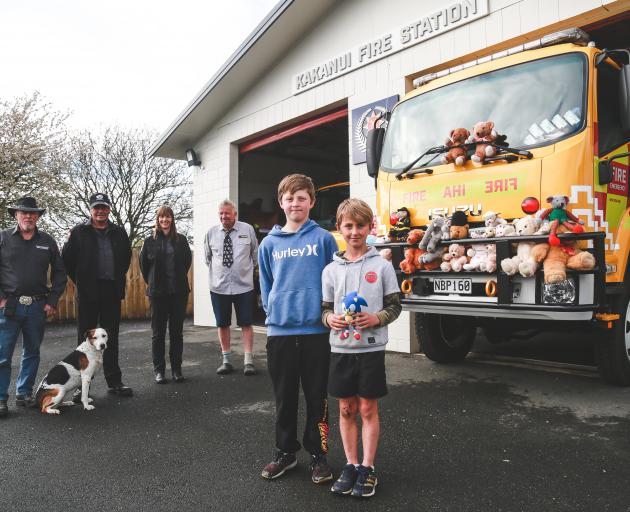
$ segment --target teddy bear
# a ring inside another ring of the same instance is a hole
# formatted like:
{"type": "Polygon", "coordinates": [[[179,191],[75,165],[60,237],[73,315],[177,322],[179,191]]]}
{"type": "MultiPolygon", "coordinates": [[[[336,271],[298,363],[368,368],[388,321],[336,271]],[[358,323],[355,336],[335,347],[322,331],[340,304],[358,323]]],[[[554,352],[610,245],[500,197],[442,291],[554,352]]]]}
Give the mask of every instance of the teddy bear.
{"type": "Polygon", "coordinates": [[[471,132],[464,128],[458,128],[451,131],[450,136],[445,143],[446,147],[451,148],[441,159],[441,163],[445,164],[453,162],[458,166],[463,166],[467,159],[467,149],[459,146],[465,144],[471,132]]]}
{"type": "Polygon", "coordinates": [[[410,211],[405,207],[400,207],[391,217],[390,222],[396,220],[390,228],[389,237],[392,242],[404,242],[410,230],[410,211]]]}
{"type": "Polygon", "coordinates": [[[467,238],[468,236],[469,228],[468,221],[466,213],[460,210],[456,210],[452,215],[450,221],[450,239],[454,239],[452,240],[467,238]]]}
{"type": "Polygon", "coordinates": [[[479,122],[474,125],[471,135],[467,139],[466,143],[476,143],[475,154],[472,155],[471,159],[477,163],[481,163],[485,158],[494,156],[496,153],[496,148],[488,144],[494,142],[498,138],[498,134],[494,129],[494,122],[490,121],[479,122]]]}
{"type": "MultiPolygon", "coordinates": [[[[518,272],[524,277],[530,277],[534,275],[538,268],[538,264],[531,255],[531,251],[536,243],[529,241],[525,241],[516,243],[516,252],[513,257],[503,259],[500,264],[503,271],[509,275],[514,275],[518,272]]],[[[515,234],[519,236],[526,236],[535,235],[537,228],[537,222],[535,218],[531,216],[526,216],[513,221],[513,225],[515,230],[515,234]]]]}
{"type": "Polygon", "coordinates": [[[486,246],[486,250],[487,256],[486,260],[482,263],[480,267],[480,271],[485,272],[491,273],[495,272],[497,268],[496,245],[492,243],[488,243],[486,246]]]}
{"type": "Polygon", "coordinates": [[[403,273],[410,274],[422,268],[419,258],[423,252],[423,251],[417,247],[425,232],[419,229],[414,229],[409,232],[406,242],[413,247],[405,248],[404,254],[405,258],[400,262],[399,266],[403,273]]]}
{"type": "MultiPolygon", "coordinates": [[[[582,251],[578,246],[578,240],[562,240],[561,245],[552,245],[548,243],[535,244],[531,251],[531,256],[538,264],[542,263],[544,272],[544,282],[547,284],[559,283],[566,280],[566,269],[579,270],[589,270],[594,268],[595,264],[595,258],[590,252],[582,251]]],[[[566,232],[570,230],[564,226],[558,226],[558,232],[566,232]]]]}
{"type": "Polygon", "coordinates": [[[442,257],[442,262],[439,268],[444,272],[450,272],[448,271],[460,272],[468,261],[465,246],[457,243],[453,243],[448,246],[448,250],[442,257]]]}
{"type": "Polygon", "coordinates": [[[500,224],[495,227],[495,237],[503,237],[514,236],[516,233],[514,226],[511,224],[507,223],[505,224],[500,224]]]}
{"type": "Polygon", "coordinates": [[[463,264],[463,269],[467,271],[481,271],[482,265],[485,267],[488,256],[487,249],[488,244],[482,243],[474,243],[471,247],[467,249],[466,254],[470,260],[467,263],[463,264]]]}
{"type": "Polygon", "coordinates": [[[489,211],[484,214],[484,220],[485,230],[483,236],[486,238],[491,238],[496,236],[496,227],[507,223],[507,221],[499,216],[501,214],[491,211],[489,211]]]}
{"type": "Polygon", "coordinates": [[[451,225],[451,219],[449,218],[445,218],[444,223],[442,226],[442,241],[446,241],[451,239],[450,231],[451,225]]]}
{"type": "Polygon", "coordinates": [[[433,219],[425,232],[423,237],[419,244],[419,249],[425,252],[421,256],[421,263],[425,266],[436,262],[440,263],[443,252],[443,248],[439,246],[443,236],[442,229],[446,221],[444,217],[439,216],[433,219]]]}
{"type": "Polygon", "coordinates": [[[540,216],[541,222],[548,218],[550,223],[550,229],[548,239],[550,245],[559,246],[561,243],[556,234],[558,228],[561,224],[570,231],[574,233],[582,233],[584,230],[582,226],[585,223],[577,217],[566,208],[569,202],[569,197],[561,195],[548,196],[546,200],[552,207],[543,211],[540,216]]]}

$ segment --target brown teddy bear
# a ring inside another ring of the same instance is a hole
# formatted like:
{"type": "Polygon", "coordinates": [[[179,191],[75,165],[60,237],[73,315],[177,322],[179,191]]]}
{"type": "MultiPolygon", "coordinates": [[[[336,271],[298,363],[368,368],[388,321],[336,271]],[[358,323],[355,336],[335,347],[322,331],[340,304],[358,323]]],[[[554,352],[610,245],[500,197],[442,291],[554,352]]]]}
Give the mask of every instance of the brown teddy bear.
{"type": "Polygon", "coordinates": [[[450,239],[456,240],[459,239],[468,238],[469,231],[469,227],[468,220],[466,213],[460,210],[456,210],[452,215],[450,221],[450,227],[449,229],[450,239]]]}
{"type": "Polygon", "coordinates": [[[466,142],[471,143],[477,143],[475,150],[475,154],[470,158],[475,162],[480,163],[487,157],[493,157],[496,153],[496,148],[488,144],[495,141],[498,137],[497,133],[494,129],[494,124],[491,120],[484,122],[479,122],[474,125],[471,135],[468,138],[466,142]]]}
{"type": "MultiPolygon", "coordinates": [[[[536,244],[531,250],[530,255],[537,263],[543,263],[544,277],[544,282],[548,284],[553,283],[558,283],[566,280],[566,269],[579,270],[589,270],[594,268],[595,264],[595,258],[590,252],[582,251],[578,246],[578,240],[562,240],[562,244],[558,246],[551,245],[547,243],[536,244]]],[[[558,227],[558,232],[565,232],[570,231],[562,225],[558,227]]]]}
{"type": "Polygon", "coordinates": [[[467,159],[467,153],[466,148],[460,147],[452,147],[455,146],[460,146],[466,143],[470,133],[466,128],[458,128],[451,131],[450,136],[445,142],[445,146],[451,148],[442,158],[441,163],[445,164],[453,162],[458,166],[463,166],[467,159]]]}
{"type": "Polygon", "coordinates": [[[404,252],[405,259],[400,262],[399,266],[403,273],[410,274],[422,268],[422,264],[419,262],[419,258],[424,251],[418,248],[417,245],[424,235],[424,231],[420,229],[414,229],[409,232],[407,239],[407,243],[413,247],[406,248],[404,252]]]}

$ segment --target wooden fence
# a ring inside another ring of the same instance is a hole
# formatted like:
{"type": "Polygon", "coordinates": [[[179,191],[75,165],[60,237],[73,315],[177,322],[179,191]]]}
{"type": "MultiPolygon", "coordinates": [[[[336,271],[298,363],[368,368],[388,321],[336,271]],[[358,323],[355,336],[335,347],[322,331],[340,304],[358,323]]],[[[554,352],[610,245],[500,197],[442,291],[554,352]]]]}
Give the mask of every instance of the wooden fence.
{"type": "MultiPolygon", "coordinates": [[[[142,276],[139,263],[139,250],[134,248],[130,267],[126,277],[126,298],[122,301],[121,308],[121,315],[123,319],[141,319],[150,317],[150,309],[148,297],[146,295],[146,285],[142,276]]],[[[64,293],[61,297],[58,304],[57,314],[50,320],[53,322],[62,322],[75,321],[77,317],[76,288],[73,282],[69,279],[64,293]]],[[[192,291],[193,285],[193,270],[192,265],[188,275],[191,292],[189,296],[186,313],[188,317],[193,314],[193,295],[192,291]]]]}

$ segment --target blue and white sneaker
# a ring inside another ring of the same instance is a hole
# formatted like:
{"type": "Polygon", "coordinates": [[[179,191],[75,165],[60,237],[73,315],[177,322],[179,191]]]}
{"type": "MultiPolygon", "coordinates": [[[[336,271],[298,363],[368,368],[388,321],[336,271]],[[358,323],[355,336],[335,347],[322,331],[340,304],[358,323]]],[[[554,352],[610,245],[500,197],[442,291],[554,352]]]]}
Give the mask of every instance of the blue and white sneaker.
{"type": "Polygon", "coordinates": [[[375,493],[375,488],[378,482],[375,472],[373,468],[360,465],[357,470],[358,474],[357,478],[351,493],[352,496],[362,498],[367,498],[373,496],[375,493]]]}
{"type": "Polygon", "coordinates": [[[358,471],[354,464],[346,464],[343,469],[339,477],[331,487],[331,492],[342,495],[347,495],[351,493],[357,479],[358,471]]]}

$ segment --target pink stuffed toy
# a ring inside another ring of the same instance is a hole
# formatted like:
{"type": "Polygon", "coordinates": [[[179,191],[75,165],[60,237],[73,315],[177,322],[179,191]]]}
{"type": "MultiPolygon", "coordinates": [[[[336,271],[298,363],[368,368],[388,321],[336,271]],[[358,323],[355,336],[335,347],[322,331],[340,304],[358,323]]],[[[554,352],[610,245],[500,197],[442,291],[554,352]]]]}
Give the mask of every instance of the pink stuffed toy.
{"type": "Polygon", "coordinates": [[[470,159],[478,163],[482,162],[485,158],[494,156],[496,153],[496,148],[487,144],[496,140],[498,136],[496,131],[494,129],[494,123],[490,121],[476,123],[469,138],[467,140],[468,143],[477,143],[475,153],[470,159]]]}
{"type": "Polygon", "coordinates": [[[456,272],[460,272],[468,261],[465,246],[455,243],[449,245],[448,252],[443,255],[440,269],[445,272],[453,271],[456,272]]]}

